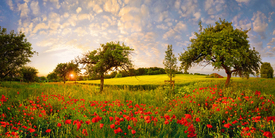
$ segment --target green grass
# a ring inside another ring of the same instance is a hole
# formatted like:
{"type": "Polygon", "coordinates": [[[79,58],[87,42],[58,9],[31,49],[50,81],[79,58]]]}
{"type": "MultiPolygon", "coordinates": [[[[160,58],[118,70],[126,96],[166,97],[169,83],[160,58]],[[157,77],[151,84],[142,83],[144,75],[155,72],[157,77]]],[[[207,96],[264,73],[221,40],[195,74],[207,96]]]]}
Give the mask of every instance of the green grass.
{"type": "MultiPolygon", "coordinates": [[[[264,79],[254,78],[248,79],[233,78],[228,88],[224,88],[225,79],[215,79],[211,81],[203,76],[183,75],[178,75],[178,82],[191,81],[188,85],[180,86],[176,86],[174,92],[167,87],[161,87],[151,90],[131,90],[126,87],[122,89],[118,89],[113,87],[105,87],[103,93],[99,93],[97,87],[99,86],[74,84],[52,83],[34,83],[30,84],[14,82],[2,82],[0,88],[0,96],[2,96],[0,103],[0,137],[7,136],[15,132],[21,137],[34,137],[35,135],[46,138],[55,137],[85,137],[83,131],[87,130],[88,137],[120,137],[124,136],[129,137],[185,137],[195,134],[199,137],[240,137],[242,134],[251,135],[246,137],[262,137],[269,132],[275,134],[275,107],[274,103],[275,87],[275,79],[264,79]],[[120,125],[115,123],[115,117],[123,118],[123,121],[119,121],[120,125]],[[137,121],[131,120],[127,121],[127,116],[131,118],[135,118],[137,121]],[[65,120],[72,120],[72,124],[66,124],[65,120]],[[147,124],[145,117],[150,116],[149,122],[147,124]],[[116,124],[115,129],[110,128],[111,124],[116,124]],[[123,132],[114,133],[120,128],[123,132]],[[114,117],[114,121],[110,121],[109,117],[114,117]],[[267,120],[268,116],[271,120],[274,116],[274,121],[267,120]],[[207,128],[206,125],[210,125],[214,128],[207,128]],[[226,124],[232,125],[227,129],[226,124]],[[30,129],[34,129],[34,132],[30,133],[30,129]],[[137,131],[134,135],[131,130],[137,131]],[[90,120],[90,125],[85,122],[90,120]],[[186,81],[180,81],[180,77],[186,81]],[[255,117],[259,118],[255,123],[255,117]],[[77,124],[81,126],[77,130],[77,124]],[[46,130],[52,130],[48,134],[46,130]],[[7,122],[14,125],[7,125],[7,122]],[[97,120],[97,116],[102,118],[97,120]],[[100,124],[104,125],[100,129],[100,124]],[[60,123],[61,127],[56,126],[60,123]],[[26,130],[23,126],[27,126],[26,130]],[[129,125],[131,129],[127,129],[129,125]]],[[[154,77],[158,76],[163,79],[167,79],[165,75],[154,75],[152,76],[140,76],[140,78],[149,79],[160,83],[154,82],[143,83],[143,85],[162,85],[163,81],[154,77]]],[[[123,84],[138,85],[129,83],[131,77],[126,78],[110,79],[111,80],[120,80],[123,84]],[[127,79],[125,83],[120,79],[127,79]]]]}

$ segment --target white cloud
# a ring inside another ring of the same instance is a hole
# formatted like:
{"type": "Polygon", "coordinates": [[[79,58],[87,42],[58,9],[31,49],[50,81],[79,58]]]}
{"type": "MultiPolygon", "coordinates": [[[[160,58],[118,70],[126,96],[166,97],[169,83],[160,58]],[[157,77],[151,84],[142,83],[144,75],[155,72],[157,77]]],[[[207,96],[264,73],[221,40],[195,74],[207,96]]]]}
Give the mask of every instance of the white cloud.
{"type": "Polygon", "coordinates": [[[63,16],[66,18],[70,16],[69,15],[66,11],[63,16]]]}
{"type": "Polygon", "coordinates": [[[165,11],[159,14],[157,22],[161,22],[166,18],[168,17],[168,11],[165,11]]]}
{"type": "Polygon", "coordinates": [[[155,26],[157,27],[157,28],[165,30],[169,28],[163,24],[155,26]]]}
{"type": "Polygon", "coordinates": [[[175,36],[176,32],[175,33],[174,29],[170,29],[170,30],[166,32],[163,36],[163,38],[167,40],[169,37],[175,36]]]}
{"type": "Polygon", "coordinates": [[[110,12],[114,14],[117,14],[118,10],[119,12],[120,7],[118,3],[117,4],[117,0],[109,0],[106,2],[105,3],[103,7],[106,12],[110,12]]]}
{"type": "Polygon", "coordinates": [[[38,1],[32,1],[30,5],[31,8],[34,15],[40,14],[39,13],[39,7],[38,3],[39,5],[38,1]]]}
{"type": "Polygon", "coordinates": [[[28,17],[29,10],[28,7],[27,3],[23,3],[23,4],[18,3],[17,6],[18,6],[18,10],[21,12],[20,15],[21,19],[23,17],[28,17]]]}
{"type": "Polygon", "coordinates": [[[64,36],[70,33],[72,33],[72,32],[71,28],[65,28],[63,29],[61,34],[64,36]]]}
{"type": "Polygon", "coordinates": [[[44,23],[41,23],[37,24],[33,30],[33,33],[35,33],[40,30],[43,29],[48,29],[49,27],[44,23]]]}
{"type": "Polygon", "coordinates": [[[197,5],[197,1],[195,0],[196,1],[186,0],[182,3],[185,3],[181,5],[181,10],[183,11],[179,11],[180,16],[181,15],[180,17],[185,17],[191,15],[189,14],[194,14],[197,10],[196,11],[197,5]]]}
{"type": "Polygon", "coordinates": [[[174,5],[177,10],[179,10],[181,2],[180,0],[176,0],[175,3],[175,5],[174,5]]]}
{"type": "Polygon", "coordinates": [[[220,11],[223,9],[225,2],[224,0],[206,0],[205,3],[205,11],[209,12],[207,13],[211,15],[220,11]]]}
{"type": "Polygon", "coordinates": [[[112,17],[112,19],[108,16],[104,15],[103,18],[107,20],[110,24],[111,25],[116,25],[116,20],[118,20],[114,17],[112,17]]]}
{"type": "Polygon", "coordinates": [[[76,26],[77,17],[76,14],[71,14],[70,18],[67,20],[68,24],[69,22],[71,26],[76,26]]]}
{"type": "Polygon", "coordinates": [[[79,6],[76,10],[77,13],[81,12],[82,10],[81,6],[80,8],[79,6]]]}
{"type": "Polygon", "coordinates": [[[275,35],[275,29],[273,32],[273,35],[275,35]]]}
{"type": "Polygon", "coordinates": [[[274,47],[269,51],[275,52],[275,47],[274,47]]]}
{"type": "Polygon", "coordinates": [[[86,19],[90,20],[91,18],[92,17],[93,19],[93,16],[88,15],[90,14],[79,14],[78,17],[79,20],[83,20],[86,19]]]}
{"type": "Polygon", "coordinates": [[[180,31],[182,31],[186,30],[187,27],[186,26],[183,22],[184,21],[181,21],[177,23],[174,29],[176,31],[180,33],[180,31]]]}
{"type": "Polygon", "coordinates": [[[85,31],[86,30],[81,27],[79,27],[75,29],[74,32],[76,32],[78,36],[83,36],[87,34],[89,34],[85,31]]]}
{"type": "Polygon", "coordinates": [[[164,34],[163,37],[165,39],[169,39],[167,38],[172,37],[176,36],[177,33],[181,33],[181,32],[186,30],[187,27],[186,26],[183,22],[184,21],[181,21],[177,23],[173,29],[171,29],[164,34]]]}
{"type": "Polygon", "coordinates": [[[143,37],[145,38],[144,41],[155,41],[155,39],[157,35],[156,33],[152,32],[147,32],[145,36],[143,37]]]}
{"type": "Polygon", "coordinates": [[[52,12],[49,14],[49,18],[51,22],[60,22],[60,15],[54,12],[52,12]]]}
{"type": "Polygon", "coordinates": [[[89,1],[88,5],[87,3],[87,8],[93,8],[93,11],[97,13],[97,14],[103,12],[102,8],[97,4],[96,5],[95,1],[89,1]]]}
{"type": "Polygon", "coordinates": [[[200,12],[196,12],[194,15],[195,19],[193,20],[197,21],[198,21],[198,20],[200,17],[201,16],[200,12]]]}
{"type": "Polygon", "coordinates": [[[10,9],[11,9],[13,12],[14,8],[12,0],[7,0],[7,4],[8,4],[10,9]]]}
{"type": "Polygon", "coordinates": [[[275,14],[274,10],[273,12],[271,12],[269,13],[268,22],[271,22],[272,20],[272,18],[271,18],[273,14],[275,14]]]}
{"type": "Polygon", "coordinates": [[[48,0],[51,2],[55,4],[56,9],[59,9],[61,7],[59,3],[59,0],[48,0]]]}
{"type": "Polygon", "coordinates": [[[251,20],[254,21],[253,24],[253,29],[254,31],[259,33],[260,34],[262,39],[265,39],[265,32],[268,25],[265,21],[267,17],[266,18],[265,14],[259,11],[256,12],[258,13],[253,13],[253,16],[251,20]]]}
{"type": "Polygon", "coordinates": [[[275,38],[271,38],[273,39],[266,45],[274,45],[275,42],[275,38]]]}
{"type": "Polygon", "coordinates": [[[235,0],[239,3],[249,3],[250,0],[235,0]]]}

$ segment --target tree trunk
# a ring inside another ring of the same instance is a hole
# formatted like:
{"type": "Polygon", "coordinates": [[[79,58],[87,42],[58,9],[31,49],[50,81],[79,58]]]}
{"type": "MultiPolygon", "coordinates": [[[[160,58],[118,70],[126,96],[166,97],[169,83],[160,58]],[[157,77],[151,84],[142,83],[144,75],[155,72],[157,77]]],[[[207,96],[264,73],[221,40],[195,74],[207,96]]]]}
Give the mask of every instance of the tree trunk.
{"type": "Polygon", "coordinates": [[[104,91],[103,90],[104,80],[104,75],[101,75],[100,77],[101,81],[100,86],[100,92],[104,91]]]}
{"type": "Polygon", "coordinates": [[[229,84],[230,83],[231,73],[227,73],[227,79],[225,83],[226,88],[229,84]]]}
{"type": "Polygon", "coordinates": [[[67,81],[65,79],[67,78],[64,77],[63,81],[65,85],[65,81],[67,81]]]}

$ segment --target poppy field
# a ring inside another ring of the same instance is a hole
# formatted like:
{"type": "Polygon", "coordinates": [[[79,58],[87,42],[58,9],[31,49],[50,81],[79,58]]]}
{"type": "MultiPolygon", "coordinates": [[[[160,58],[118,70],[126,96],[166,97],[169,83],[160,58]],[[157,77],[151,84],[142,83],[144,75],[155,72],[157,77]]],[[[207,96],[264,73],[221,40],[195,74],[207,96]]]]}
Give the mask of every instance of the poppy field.
{"type": "Polygon", "coordinates": [[[1,137],[42,137],[46,138],[55,137],[82,137],[96,138],[109,137],[162,137],[166,138],[171,137],[233,137],[266,137],[271,138],[275,136],[275,96],[270,92],[274,91],[274,80],[255,80],[248,83],[233,82],[231,86],[227,88],[222,87],[223,82],[215,82],[216,84],[206,82],[182,87],[183,86],[176,87],[173,92],[167,87],[162,87],[152,90],[130,90],[126,88],[122,89],[106,88],[103,93],[98,93],[96,86],[89,85],[67,84],[25,84],[4,82],[0,88],[0,133],[1,137]],[[252,89],[246,86],[253,85],[269,85],[271,88],[258,88],[261,90],[270,89],[269,93],[252,89]]]}

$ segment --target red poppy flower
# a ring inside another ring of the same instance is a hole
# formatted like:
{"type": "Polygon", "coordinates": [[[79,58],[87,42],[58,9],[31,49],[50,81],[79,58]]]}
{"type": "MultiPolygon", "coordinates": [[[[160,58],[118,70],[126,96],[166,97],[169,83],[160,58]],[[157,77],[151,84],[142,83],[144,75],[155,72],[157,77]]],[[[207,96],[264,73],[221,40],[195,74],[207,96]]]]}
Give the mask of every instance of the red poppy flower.
{"type": "Polygon", "coordinates": [[[209,128],[212,128],[212,125],[211,124],[207,124],[208,129],[209,128]]]}
{"type": "Polygon", "coordinates": [[[51,129],[47,129],[46,132],[46,133],[50,133],[51,131],[51,129]]]}
{"type": "Polygon", "coordinates": [[[268,131],[267,131],[263,133],[263,135],[269,138],[272,138],[272,133],[268,131]]]}
{"type": "Polygon", "coordinates": [[[72,119],[71,121],[71,119],[67,120],[66,119],[65,124],[71,124],[72,119]]]}
{"type": "Polygon", "coordinates": [[[129,125],[128,124],[128,129],[132,129],[133,128],[129,125]]]}
{"type": "Polygon", "coordinates": [[[83,129],[82,131],[82,135],[83,134],[87,136],[88,134],[86,129],[83,129]]]}
{"type": "Polygon", "coordinates": [[[135,130],[131,130],[131,133],[134,134],[137,132],[135,130]]]}
{"type": "Polygon", "coordinates": [[[105,125],[101,123],[100,125],[100,129],[105,125]]]}
{"type": "Polygon", "coordinates": [[[57,127],[61,127],[61,123],[59,123],[58,122],[57,127]]]}
{"type": "Polygon", "coordinates": [[[195,121],[200,122],[200,119],[198,118],[195,119],[197,120],[195,121]]]}
{"type": "Polygon", "coordinates": [[[116,125],[112,124],[111,123],[110,128],[114,129],[116,127],[114,126],[116,125]]]}

